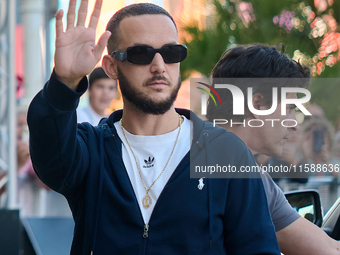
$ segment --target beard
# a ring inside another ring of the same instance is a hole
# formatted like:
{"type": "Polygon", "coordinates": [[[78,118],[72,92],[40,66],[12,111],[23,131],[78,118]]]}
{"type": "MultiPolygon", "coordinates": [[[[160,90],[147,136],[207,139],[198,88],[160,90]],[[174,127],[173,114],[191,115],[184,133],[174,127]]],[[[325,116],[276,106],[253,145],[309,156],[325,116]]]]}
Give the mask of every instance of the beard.
{"type": "MultiPolygon", "coordinates": [[[[172,90],[170,96],[165,99],[161,101],[156,101],[152,99],[133,88],[131,84],[127,79],[125,75],[121,72],[118,67],[118,76],[119,84],[122,95],[140,111],[146,114],[161,115],[168,111],[171,107],[176,98],[181,85],[181,79],[179,75],[176,87],[172,90]]],[[[143,84],[143,87],[149,83],[156,80],[162,80],[167,82],[171,85],[169,80],[163,76],[159,75],[155,75],[155,76],[148,80],[143,84]]]]}

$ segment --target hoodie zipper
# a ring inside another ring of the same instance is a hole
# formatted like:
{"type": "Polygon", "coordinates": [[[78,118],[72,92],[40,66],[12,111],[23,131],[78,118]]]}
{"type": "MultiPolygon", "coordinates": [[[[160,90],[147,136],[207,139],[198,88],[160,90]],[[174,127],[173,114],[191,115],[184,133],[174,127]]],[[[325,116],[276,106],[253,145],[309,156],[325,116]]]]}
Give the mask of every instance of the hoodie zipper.
{"type": "Polygon", "coordinates": [[[143,230],[143,240],[144,238],[142,250],[143,251],[142,254],[145,255],[146,253],[146,248],[148,236],[149,229],[149,225],[147,224],[145,224],[143,230]]]}
{"type": "Polygon", "coordinates": [[[144,239],[148,238],[149,225],[147,224],[145,224],[144,227],[143,237],[144,239]]]}

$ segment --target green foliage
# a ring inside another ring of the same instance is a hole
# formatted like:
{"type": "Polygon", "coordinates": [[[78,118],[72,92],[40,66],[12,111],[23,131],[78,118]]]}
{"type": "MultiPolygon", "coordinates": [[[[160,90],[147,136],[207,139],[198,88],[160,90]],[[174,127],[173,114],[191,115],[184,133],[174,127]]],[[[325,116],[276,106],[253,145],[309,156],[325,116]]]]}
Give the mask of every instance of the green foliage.
{"type": "Polygon", "coordinates": [[[334,124],[340,116],[340,102],[339,98],[340,94],[340,79],[335,77],[339,77],[340,71],[340,61],[331,68],[326,68],[324,72],[323,71],[319,77],[318,75],[316,84],[312,83],[310,89],[312,96],[312,102],[322,107],[328,119],[334,124]]]}
{"type": "Polygon", "coordinates": [[[188,47],[188,58],[182,63],[181,67],[183,78],[187,78],[191,70],[195,70],[208,77],[214,65],[219,59],[223,52],[234,44],[250,44],[259,43],[271,45],[276,45],[283,43],[286,49],[286,53],[291,56],[296,49],[303,49],[302,52],[308,55],[313,55],[317,50],[318,45],[308,38],[309,31],[307,28],[309,24],[307,22],[302,32],[294,29],[288,34],[284,29],[273,23],[273,17],[280,14],[283,10],[288,10],[297,9],[298,3],[294,0],[277,1],[259,0],[253,0],[249,1],[252,5],[256,21],[250,21],[247,28],[238,15],[237,8],[238,1],[227,1],[224,6],[217,0],[212,0],[216,11],[212,24],[208,24],[208,29],[202,30],[195,26],[191,25],[184,26],[184,30],[193,38],[190,42],[184,41],[188,47]]]}
{"type": "MultiPolygon", "coordinates": [[[[201,73],[205,76],[209,76],[212,69],[219,59],[225,50],[231,47],[235,44],[253,44],[258,43],[270,45],[278,45],[282,43],[285,47],[285,53],[293,58],[295,50],[299,50],[303,58],[299,59],[305,64],[316,65],[312,60],[318,53],[323,34],[321,37],[314,38],[311,34],[312,29],[311,24],[316,18],[321,18],[326,14],[332,15],[335,19],[338,25],[340,20],[340,1],[334,0],[332,6],[327,6],[327,9],[321,12],[314,5],[314,0],[287,0],[281,1],[259,0],[250,0],[241,3],[251,3],[251,7],[247,11],[251,18],[252,10],[254,17],[248,23],[242,20],[237,9],[240,6],[241,0],[227,0],[221,1],[215,0],[211,0],[206,4],[211,4],[215,7],[215,12],[213,16],[207,18],[207,29],[201,29],[193,24],[185,25],[184,29],[189,35],[190,40],[184,40],[188,48],[188,56],[186,60],[181,63],[181,70],[182,78],[186,79],[190,74],[194,70],[201,73]],[[278,17],[276,21],[284,12],[292,14],[296,23],[286,26],[280,26],[277,22],[274,24],[274,17],[278,17]]],[[[315,87],[311,86],[312,97],[312,101],[319,103],[324,109],[328,117],[335,120],[339,112],[338,99],[333,97],[340,95],[340,86],[325,84],[324,88],[319,86],[315,87]]],[[[323,63],[323,72],[318,76],[323,78],[328,77],[338,78],[340,74],[340,64],[339,62],[332,67],[325,65],[325,59],[317,59],[317,61],[323,63]]],[[[340,54],[338,50],[335,54],[340,54]]]]}

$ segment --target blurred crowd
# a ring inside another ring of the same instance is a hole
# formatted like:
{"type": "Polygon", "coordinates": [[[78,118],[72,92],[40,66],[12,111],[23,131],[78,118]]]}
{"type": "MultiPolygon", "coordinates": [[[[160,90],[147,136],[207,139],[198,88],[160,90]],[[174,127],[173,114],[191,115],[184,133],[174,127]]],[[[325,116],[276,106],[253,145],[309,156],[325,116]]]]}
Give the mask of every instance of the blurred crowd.
{"type": "Polygon", "coordinates": [[[28,131],[26,117],[26,111],[22,110],[19,110],[17,116],[17,156],[18,178],[18,203],[21,210],[20,212],[22,216],[39,216],[43,217],[52,216],[58,216],[62,217],[67,216],[72,216],[66,200],[63,196],[55,192],[42,183],[35,173],[30,158],[28,140],[29,136],[28,131]]]}
{"type": "Polygon", "coordinates": [[[307,108],[311,115],[306,115],[299,127],[297,132],[290,132],[287,143],[283,146],[283,154],[279,157],[268,157],[264,155],[258,155],[257,160],[259,164],[270,166],[285,166],[291,171],[287,172],[279,171],[281,172],[270,173],[273,178],[281,188],[285,191],[310,188],[315,189],[319,191],[324,212],[327,212],[340,194],[339,186],[340,182],[339,174],[340,168],[340,131],[338,123],[334,127],[327,118],[322,108],[316,104],[312,104],[307,108]]]}

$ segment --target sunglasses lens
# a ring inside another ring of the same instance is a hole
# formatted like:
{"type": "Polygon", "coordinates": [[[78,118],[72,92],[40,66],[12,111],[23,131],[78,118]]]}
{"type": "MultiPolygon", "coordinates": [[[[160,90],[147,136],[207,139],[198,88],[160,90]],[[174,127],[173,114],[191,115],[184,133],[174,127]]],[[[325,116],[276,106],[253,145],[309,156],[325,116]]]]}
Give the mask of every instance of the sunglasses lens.
{"type": "Polygon", "coordinates": [[[165,63],[177,63],[182,61],[186,58],[187,54],[187,48],[183,45],[170,45],[164,46],[160,49],[155,49],[149,46],[143,46],[135,46],[127,49],[127,60],[132,63],[137,64],[143,65],[151,63],[154,57],[156,52],[160,53],[161,54],[163,58],[165,63]]]}
{"type": "Polygon", "coordinates": [[[187,49],[185,46],[181,45],[167,45],[169,46],[165,46],[160,49],[160,52],[166,64],[167,63],[177,63],[182,61],[186,58],[187,54],[187,49]]]}
{"type": "Polygon", "coordinates": [[[150,64],[155,54],[155,52],[153,48],[149,46],[134,46],[127,50],[127,58],[129,62],[136,64],[150,64]]]}

